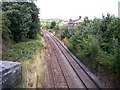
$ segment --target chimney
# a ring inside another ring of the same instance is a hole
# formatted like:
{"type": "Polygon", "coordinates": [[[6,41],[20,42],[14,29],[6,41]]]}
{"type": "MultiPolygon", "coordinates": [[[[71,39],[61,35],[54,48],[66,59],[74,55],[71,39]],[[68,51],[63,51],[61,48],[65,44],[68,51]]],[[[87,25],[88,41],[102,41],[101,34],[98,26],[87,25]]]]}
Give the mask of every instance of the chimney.
{"type": "Polygon", "coordinates": [[[71,19],[70,17],[69,22],[73,20],[71,19]]]}
{"type": "Polygon", "coordinates": [[[81,16],[79,16],[79,19],[81,19],[81,16]]]}

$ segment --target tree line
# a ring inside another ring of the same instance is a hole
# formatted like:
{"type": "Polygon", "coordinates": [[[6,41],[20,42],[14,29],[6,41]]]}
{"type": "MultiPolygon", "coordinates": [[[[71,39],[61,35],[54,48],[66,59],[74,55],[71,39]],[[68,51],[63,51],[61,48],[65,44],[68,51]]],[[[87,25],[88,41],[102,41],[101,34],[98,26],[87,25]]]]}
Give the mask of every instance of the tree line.
{"type": "Polygon", "coordinates": [[[68,26],[66,25],[62,25],[64,26],[60,27],[59,26],[60,30],[55,30],[57,35],[62,40],[64,40],[66,37],[68,42],[69,42],[67,46],[68,46],[68,48],[80,58],[84,64],[85,64],[89,67],[93,69],[94,71],[99,72],[107,72],[111,73],[112,72],[115,76],[116,80],[119,79],[120,75],[120,19],[114,16],[114,15],[106,14],[108,15],[103,15],[102,18],[95,18],[92,20],[87,17],[84,18],[83,22],[76,27],[70,30],[68,30],[68,26]]]}
{"type": "Polygon", "coordinates": [[[38,31],[39,33],[40,27],[40,22],[38,17],[39,11],[39,10],[34,3],[24,2],[20,3],[22,2],[3,2],[2,5],[2,30],[1,34],[2,32],[2,37],[4,40],[9,39],[14,40],[12,41],[18,42],[25,41],[27,39],[32,39],[36,38],[38,31]]]}

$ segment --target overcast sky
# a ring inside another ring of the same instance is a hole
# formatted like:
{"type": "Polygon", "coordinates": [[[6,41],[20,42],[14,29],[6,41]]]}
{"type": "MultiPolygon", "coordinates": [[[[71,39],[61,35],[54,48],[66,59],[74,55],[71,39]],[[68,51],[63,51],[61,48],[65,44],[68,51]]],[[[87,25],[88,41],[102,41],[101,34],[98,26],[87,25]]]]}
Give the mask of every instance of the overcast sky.
{"type": "Polygon", "coordinates": [[[92,19],[92,18],[96,17],[100,17],[103,15],[101,14],[106,14],[108,12],[111,14],[115,14],[113,15],[118,16],[118,3],[120,0],[38,0],[35,2],[36,4],[40,9],[40,18],[48,19],[51,18],[55,18],[64,19],[68,20],[69,18],[76,19],[80,16],[82,16],[83,19],[86,15],[87,16],[92,19]]]}

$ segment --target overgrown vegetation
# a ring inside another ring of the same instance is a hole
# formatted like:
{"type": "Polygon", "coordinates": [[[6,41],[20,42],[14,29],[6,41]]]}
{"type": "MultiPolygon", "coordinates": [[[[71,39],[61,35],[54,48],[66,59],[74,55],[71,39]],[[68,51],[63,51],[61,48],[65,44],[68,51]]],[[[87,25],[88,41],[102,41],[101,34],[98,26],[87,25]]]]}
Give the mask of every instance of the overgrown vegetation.
{"type": "Polygon", "coordinates": [[[56,26],[56,22],[54,20],[52,23],[51,21],[50,29],[52,29],[56,26]]]}
{"type": "Polygon", "coordinates": [[[4,42],[13,42],[9,45],[9,49],[7,51],[3,52],[3,60],[19,61],[21,60],[32,59],[32,57],[35,53],[36,51],[41,49],[43,46],[40,42],[40,25],[38,16],[39,12],[39,10],[34,3],[25,2],[19,3],[21,2],[3,2],[2,5],[2,31],[3,47],[4,49],[4,42]],[[37,39],[38,33],[39,35],[39,39],[37,39]]]}
{"type": "Polygon", "coordinates": [[[28,60],[32,60],[34,55],[37,54],[35,53],[43,49],[43,45],[40,40],[41,39],[35,39],[33,40],[29,40],[25,42],[22,42],[11,44],[9,50],[8,50],[4,53],[3,54],[3,60],[18,61],[28,60]]]}
{"type": "Polygon", "coordinates": [[[62,28],[58,31],[55,33],[59,34],[60,38],[64,40],[65,39],[67,38],[68,44],[69,49],[73,52],[80,58],[81,58],[84,64],[85,64],[96,72],[102,74],[100,73],[108,72],[109,75],[113,74],[111,78],[114,78],[116,82],[120,77],[120,40],[120,19],[112,15],[108,14],[105,16],[103,15],[102,19],[98,18],[93,18],[95,19],[91,20],[87,17],[85,17],[83,23],[78,25],[74,30],[68,30],[67,25],[62,26],[62,28]]]}
{"type": "Polygon", "coordinates": [[[40,50],[42,51],[37,51],[32,58],[32,60],[28,59],[30,60],[25,59],[27,60],[21,61],[22,67],[22,82],[14,88],[43,88],[45,84],[45,71],[46,67],[44,57],[44,50],[40,50]]]}
{"type": "Polygon", "coordinates": [[[12,37],[9,37],[16,42],[24,41],[28,38],[30,39],[34,39],[39,31],[40,29],[40,25],[38,17],[39,11],[39,10],[34,3],[22,2],[23,3],[17,2],[3,2],[2,7],[3,14],[2,17],[3,15],[2,25],[3,23],[2,27],[3,25],[2,30],[3,31],[2,34],[3,38],[6,38],[6,34],[10,33],[8,34],[12,37]]]}
{"type": "Polygon", "coordinates": [[[2,5],[2,11],[3,9],[2,16],[2,29],[0,33],[2,33],[2,50],[3,48],[2,56],[2,60],[12,61],[16,61],[21,63],[22,65],[22,82],[16,87],[21,88],[26,88],[30,87],[37,88],[37,87],[39,88],[43,87],[43,85],[45,74],[44,53],[44,46],[42,42],[42,36],[43,36],[40,30],[40,21],[38,17],[39,11],[39,10],[34,3],[26,2],[3,2],[2,5]],[[26,76],[29,75],[28,77],[26,76]],[[7,51],[6,49],[7,47],[7,51]],[[29,86],[27,87],[25,86],[29,86]]]}
{"type": "Polygon", "coordinates": [[[105,17],[104,15],[102,19],[98,19],[90,20],[85,18],[84,21],[79,30],[76,30],[70,39],[71,44],[68,46],[79,56],[84,55],[83,59],[84,61],[84,57],[87,57],[91,59],[94,64],[95,60],[97,63],[95,67],[97,67],[99,63],[100,64],[110,69],[115,73],[120,73],[120,69],[119,71],[120,66],[119,57],[118,58],[119,53],[118,53],[120,49],[119,46],[118,41],[120,37],[119,38],[118,31],[119,23],[120,19],[113,17],[115,16],[110,16],[109,14],[105,17]]]}

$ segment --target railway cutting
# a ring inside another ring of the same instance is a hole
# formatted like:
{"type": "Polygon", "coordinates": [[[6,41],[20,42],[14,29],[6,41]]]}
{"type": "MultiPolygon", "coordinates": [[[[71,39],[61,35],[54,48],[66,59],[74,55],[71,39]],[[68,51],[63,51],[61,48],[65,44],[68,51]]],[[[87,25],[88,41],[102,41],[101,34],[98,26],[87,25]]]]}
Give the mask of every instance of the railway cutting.
{"type": "Polygon", "coordinates": [[[83,64],[82,63],[66,46],[56,37],[51,33],[47,31],[43,31],[44,35],[44,37],[47,47],[45,54],[46,54],[45,57],[47,65],[46,82],[46,88],[65,88],[69,89],[74,88],[82,88],[86,90],[92,89],[94,88],[98,90],[101,90],[99,89],[104,88],[104,86],[101,82],[97,77],[96,75],[91,72],[90,71],[87,67],[83,64]]]}

